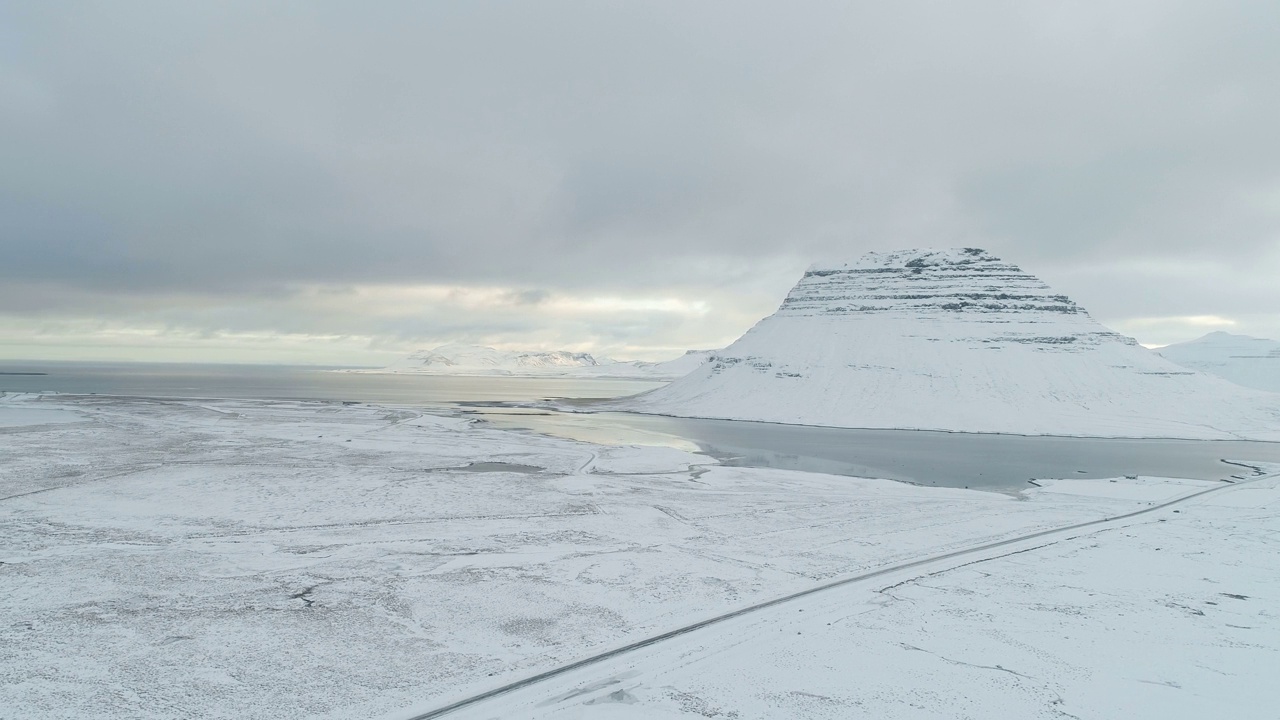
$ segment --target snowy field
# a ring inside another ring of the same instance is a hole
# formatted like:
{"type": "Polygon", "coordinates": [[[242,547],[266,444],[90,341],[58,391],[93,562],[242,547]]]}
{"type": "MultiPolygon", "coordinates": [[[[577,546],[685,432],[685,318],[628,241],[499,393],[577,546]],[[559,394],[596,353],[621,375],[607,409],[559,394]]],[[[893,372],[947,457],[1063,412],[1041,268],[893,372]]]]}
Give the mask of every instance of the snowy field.
{"type": "Polygon", "coordinates": [[[1280,698],[1272,678],[1280,662],[1280,485],[1269,475],[1239,485],[1149,478],[1051,481],[1016,496],[783,471],[716,466],[703,456],[659,448],[605,447],[506,431],[402,408],[317,403],[151,400],[80,396],[0,397],[0,701],[2,718],[409,718],[578,660],[749,606],[846,579],[850,582],[697,629],[459,709],[457,717],[921,718],[966,717],[1275,717],[1280,698]],[[1069,531],[1052,529],[1146,510],[1151,512],[1069,531]],[[1164,508],[1160,503],[1212,491],[1164,508]]]}

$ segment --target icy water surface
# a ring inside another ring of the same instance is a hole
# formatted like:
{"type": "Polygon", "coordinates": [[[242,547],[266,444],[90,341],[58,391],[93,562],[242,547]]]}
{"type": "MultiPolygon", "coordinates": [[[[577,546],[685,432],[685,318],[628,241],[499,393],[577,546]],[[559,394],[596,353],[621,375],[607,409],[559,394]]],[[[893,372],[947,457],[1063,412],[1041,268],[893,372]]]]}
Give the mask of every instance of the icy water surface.
{"type": "Polygon", "coordinates": [[[323,367],[114,363],[4,363],[0,364],[0,391],[86,393],[151,397],[190,397],[361,402],[443,407],[477,414],[495,426],[602,444],[667,446],[712,455],[726,464],[885,478],[925,485],[1011,490],[1024,488],[1032,478],[1156,476],[1214,480],[1249,474],[1249,469],[1222,462],[1280,462],[1280,443],[1167,440],[1121,440],[884,430],[857,430],[638,415],[612,412],[574,413],[502,407],[501,402],[524,404],[548,398],[598,399],[629,395],[657,387],[663,383],[640,380],[423,376],[333,372],[323,367]]]}
{"type": "Polygon", "coordinates": [[[885,478],[925,485],[993,489],[1023,489],[1034,478],[1114,478],[1128,475],[1216,480],[1252,475],[1252,469],[1230,463],[1280,462],[1280,442],[1105,439],[958,433],[927,431],[842,429],[734,421],[678,418],[609,412],[588,414],[508,409],[478,411],[486,420],[500,427],[522,428],[554,436],[604,444],[634,444],[668,446],[707,453],[732,466],[771,467],[863,477],[885,478]]]}
{"type": "Polygon", "coordinates": [[[119,395],[149,397],[182,397],[302,400],[434,405],[462,402],[525,401],[549,398],[607,398],[639,393],[664,384],[639,380],[496,377],[464,377],[337,372],[331,368],[296,366],[132,363],[0,362],[0,391],[119,395]]]}

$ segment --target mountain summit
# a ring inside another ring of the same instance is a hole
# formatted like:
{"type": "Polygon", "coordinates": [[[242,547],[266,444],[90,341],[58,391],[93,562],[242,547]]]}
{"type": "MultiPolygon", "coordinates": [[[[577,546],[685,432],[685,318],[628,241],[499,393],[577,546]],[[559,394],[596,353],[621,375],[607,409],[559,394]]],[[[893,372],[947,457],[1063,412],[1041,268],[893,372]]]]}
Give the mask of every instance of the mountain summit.
{"type": "Polygon", "coordinates": [[[855,263],[811,266],[776,311],[698,369],[667,386],[629,400],[631,409],[648,413],[846,427],[931,429],[956,431],[1134,437],[1280,437],[1280,401],[1172,363],[1095,321],[1083,308],[1022,269],[978,248],[869,253],[855,263]]]}

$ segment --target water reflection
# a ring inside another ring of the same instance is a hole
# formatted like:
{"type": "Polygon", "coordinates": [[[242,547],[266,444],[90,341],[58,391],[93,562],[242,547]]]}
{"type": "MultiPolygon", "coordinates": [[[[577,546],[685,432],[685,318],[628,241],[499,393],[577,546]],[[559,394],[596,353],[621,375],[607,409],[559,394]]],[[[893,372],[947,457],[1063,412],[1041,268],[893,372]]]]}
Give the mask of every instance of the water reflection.
{"type": "Polygon", "coordinates": [[[0,392],[50,392],[152,397],[251,399],[358,402],[436,406],[467,402],[538,401],[547,398],[610,398],[642,392],[665,384],[643,380],[548,377],[468,376],[443,376],[344,372],[326,368],[287,366],[148,363],[0,362],[0,392]]]}
{"type": "Polygon", "coordinates": [[[657,445],[707,453],[730,465],[782,468],[863,477],[880,477],[924,485],[1008,490],[1025,488],[1032,478],[1106,478],[1130,475],[1217,480],[1250,475],[1250,469],[1227,463],[1280,462],[1280,444],[1244,441],[1212,441],[1067,438],[893,430],[862,430],[798,426],[750,422],[677,418],[611,412],[575,413],[505,408],[474,408],[487,421],[499,427],[520,428],[553,436],[602,444],[657,445]]]}

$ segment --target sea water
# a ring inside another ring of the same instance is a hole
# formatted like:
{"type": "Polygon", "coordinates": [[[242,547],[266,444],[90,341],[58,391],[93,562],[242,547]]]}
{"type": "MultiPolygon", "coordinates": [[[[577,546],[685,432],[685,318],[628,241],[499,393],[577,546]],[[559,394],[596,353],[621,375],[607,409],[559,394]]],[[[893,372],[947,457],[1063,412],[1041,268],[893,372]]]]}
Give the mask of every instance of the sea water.
{"type": "Polygon", "coordinates": [[[1230,463],[1280,462],[1280,442],[1102,439],[889,430],[862,430],[654,416],[614,412],[592,412],[592,400],[630,395],[658,387],[663,383],[640,380],[608,379],[443,376],[349,372],[339,368],[296,366],[44,362],[0,362],[0,392],[50,392],[170,398],[268,399],[410,405],[442,412],[469,414],[494,426],[601,444],[667,446],[710,455],[724,464],[883,478],[934,486],[1013,490],[1045,478],[1104,478],[1128,475],[1218,480],[1249,476],[1251,469],[1230,463]],[[580,412],[562,412],[537,405],[548,398],[577,399],[580,412]]]}

